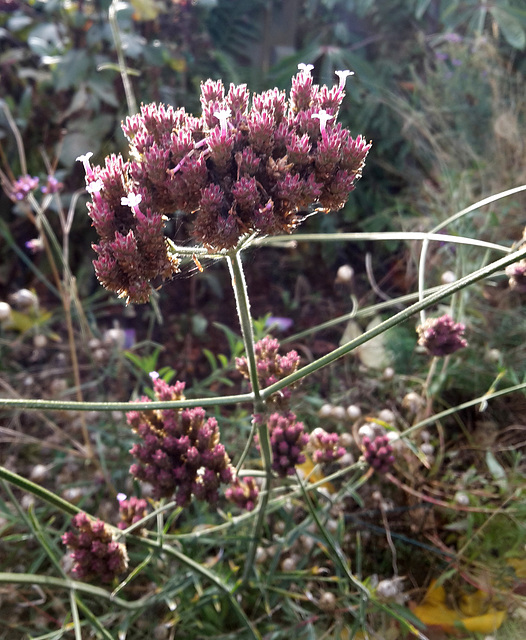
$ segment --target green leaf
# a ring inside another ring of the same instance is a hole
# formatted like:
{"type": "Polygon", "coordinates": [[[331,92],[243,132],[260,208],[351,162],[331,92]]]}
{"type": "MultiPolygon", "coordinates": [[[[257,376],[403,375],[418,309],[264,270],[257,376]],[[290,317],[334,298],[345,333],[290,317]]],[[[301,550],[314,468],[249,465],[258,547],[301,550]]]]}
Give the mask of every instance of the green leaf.
{"type": "Polygon", "coordinates": [[[516,18],[512,16],[509,12],[502,8],[494,7],[490,9],[490,11],[508,44],[517,49],[522,50],[526,47],[526,33],[524,29],[516,18]]]}
{"type": "Polygon", "coordinates": [[[430,4],[431,0],[417,0],[416,6],[415,9],[415,16],[417,20],[423,19],[422,18],[430,4]]]}

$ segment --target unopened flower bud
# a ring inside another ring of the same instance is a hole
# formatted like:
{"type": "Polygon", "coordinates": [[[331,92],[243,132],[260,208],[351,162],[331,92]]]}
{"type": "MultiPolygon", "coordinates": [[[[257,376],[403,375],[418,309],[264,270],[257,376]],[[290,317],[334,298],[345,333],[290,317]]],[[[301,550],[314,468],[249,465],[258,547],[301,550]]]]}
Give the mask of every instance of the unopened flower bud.
{"type": "Polygon", "coordinates": [[[332,592],[326,591],[320,594],[319,602],[319,606],[323,611],[330,612],[334,611],[336,608],[337,601],[335,596],[332,592]]]}
{"type": "Polygon", "coordinates": [[[11,306],[7,303],[3,301],[0,301],[0,323],[6,323],[11,319],[12,315],[12,311],[11,306]]]}
{"type": "Polygon", "coordinates": [[[350,265],[346,264],[339,267],[337,273],[335,281],[336,284],[344,284],[348,285],[351,284],[354,277],[354,269],[350,265]]]}
{"type": "Polygon", "coordinates": [[[457,280],[456,274],[454,272],[450,271],[445,271],[441,276],[441,281],[443,285],[451,284],[457,280]]]}
{"type": "Polygon", "coordinates": [[[353,421],[358,419],[362,414],[360,407],[357,405],[349,405],[347,408],[347,415],[349,419],[353,420],[353,421]]]}

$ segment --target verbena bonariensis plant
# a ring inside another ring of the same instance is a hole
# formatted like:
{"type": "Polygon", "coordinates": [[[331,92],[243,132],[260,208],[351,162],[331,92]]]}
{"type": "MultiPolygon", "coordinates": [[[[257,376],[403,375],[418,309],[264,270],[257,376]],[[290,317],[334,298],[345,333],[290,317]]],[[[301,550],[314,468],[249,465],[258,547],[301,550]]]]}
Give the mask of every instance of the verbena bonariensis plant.
{"type": "MultiPolygon", "coordinates": [[[[293,475],[297,466],[306,460],[302,452],[309,443],[309,436],[288,407],[292,387],[285,388],[268,398],[268,404],[278,411],[269,416],[259,391],[298,371],[299,357],[295,351],[280,356],[278,341],[268,337],[254,345],[248,297],[239,253],[256,237],[293,232],[310,209],[326,212],[342,209],[361,174],[371,145],[360,135],[354,138],[337,120],[349,71],[338,71],[339,82],[331,88],[314,84],[310,65],[301,64],[288,96],[277,88],[251,97],[245,84],[225,89],[222,82],[209,80],[201,85],[202,116],[188,115],[185,110],[157,104],[144,105],[122,125],[129,144],[129,160],[113,155],[106,158],[104,166],[91,166],[89,153],[79,158],[85,168],[87,190],[92,196],[87,209],[100,238],[94,249],[98,255],[93,266],[102,285],[130,302],[145,303],[151,296],[152,288],[178,272],[181,254],[208,255],[225,258],[230,269],[247,356],[236,361],[239,371],[249,380],[254,399],[254,427],[267,476],[255,531],[261,530],[273,470],[281,477],[293,475]],[[195,243],[191,248],[176,245],[177,238],[165,236],[165,222],[175,213],[183,214],[195,243]]],[[[154,499],[175,497],[176,504],[186,506],[193,497],[216,503],[220,483],[232,484],[227,497],[248,510],[254,508],[258,489],[252,479],[239,479],[219,438],[219,428],[213,417],[206,420],[202,407],[189,408],[128,411],[127,421],[143,442],[130,451],[137,461],[130,469],[133,476],[152,485],[154,499]]],[[[157,401],[184,401],[182,382],[171,386],[157,377],[153,382],[157,401]]],[[[328,433],[316,439],[316,461],[335,460],[343,454],[328,433]]],[[[247,567],[251,566],[255,551],[255,543],[248,554],[247,567]]]]}
{"type": "MultiPolygon", "coordinates": [[[[281,483],[271,506],[281,505],[302,493],[311,520],[315,522],[334,566],[355,587],[356,605],[375,596],[353,575],[339,545],[330,537],[309,496],[316,487],[290,481],[307,456],[316,464],[331,465],[345,454],[336,434],[317,428],[310,433],[291,410],[292,395],[298,381],[336,360],[378,334],[503,267],[517,291],[524,289],[524,250],[519,257],[499,260],[427,296],[420,286],[420,300],[364,334],[300,369],[296,351],[281,354],[278,341],[268,336],[255,344],[241,256],[255,238],[295,231],[307,212],[341,209],[360,176],[371,145],[361,136],[354,137],[336,121],[349,71],[338,72],[340,81],[332,88],[315,86],[309,65],[300,65],[289,96],[275,89],[251,98],[244,84],[225,90],[220,80],[202,84],[202,116],[195,117],[180,109],[155,104],[141,107],[141,112],[128,118],[122,127],[130,143],[129,159],[111,155],[102,166],[91,167],[89,153],[79,159],[85,164],[90,216],[101,239],[96,246],[95,271],[102,285],[130,302],[147,302],[157,286],[177,273],[181,256],[209,256],[225,260],[230,271],[246,354],[235,362],[238,370],[249,382],[251,392],[228,398],[184,399],[182,382],[171,385],[154,374],[154,399],[125,404],[128,424],[139,440],[130,451],[137,461],[130,467],[133,478],[150,484],[152,500],[120,497],[121,522],[113,528],[82,513],[71,523],[80,531],[66,533],[62,539],[73,553],[75,575],[83,580],[112,582],[127,568],[127,553],[122,541],[131,537],[133,545],[175,560],[218,590],[254,639],[260,637],[240,603],[246,592],[179,550],[185,539],[198,540],[201,532],[171,536],[161,519],[168,509],[177,514],[197,499],[216,505],[224,485],[224,497],[246,514],[226,518],[216,532],[253,519],[255,525],[244,558],[243,584],[257,576],[254,563],[265,523],[272,481],[281,483]],[[219,425],[202,407],[239,402],[252,402],[253,432],[235,469],[220,439],[219,425]],[[168,236],[170,216],[183,216],[194,246],[178,246],[179,238],[168,236]],[[263,469],[247,471],[243,466],[255,432],[263,469]],[[157,535],[146,527],[157,517],[157,535]]],[[[436,320],[422,320],[421,343],[432,356],[444,356],[466,346],[463,325],[444,315],[436,320]]],[[[375,472],[389,479],[395,459],[394,446],[385,434],[363,437],[361,467],[370,467],[355,486],[375,472]]],[[[76,591],[71,603],[84,592],[130,611],[158,605],[158,593],[135,602],[91,585],[55,580],[54,584],[76,591]]],[[[73,517],[79,509],[53,493],[0,467],[0,477],[37,495],[73,517]]],[[[120,403],[76,403],[2,399],[0,404],[30,408],[123,409],[120,403]]],[[[12,201],[31,203],[37,180],[25,172],[20,180],[8,183],[12,201]]],[[[151,554],[118,588],[126,586],[149,561],[151,554]]],[[[58,185],[49,179],[43,193],[54,194],[58,185]]],[[[428,418],[409,429],[406,434],[430,422],[428,418]]],[[[31,576],[34,582],[46,583],[47,576],[31,576]]],[[[5,580],[18,581],[11,573],[5,580]]]]}

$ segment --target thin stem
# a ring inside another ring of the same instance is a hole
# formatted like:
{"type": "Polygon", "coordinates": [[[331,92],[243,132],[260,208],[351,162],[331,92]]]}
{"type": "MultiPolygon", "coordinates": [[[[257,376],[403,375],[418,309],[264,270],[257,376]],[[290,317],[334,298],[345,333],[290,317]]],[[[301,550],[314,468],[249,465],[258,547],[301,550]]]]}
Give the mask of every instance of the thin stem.
{"type": "Polygon", "coordinates": [[[132,86],[130,80],[126,63],[123,51],[118,22],[116,16],[116,7],[118,3],[116,0],[112,0],[111,4],[108,11],[109,21],[112,32],[118,60],[118,64],[125,93],[127,102],[128,112],[130,116],[137,113],[137,106],[132,86]]]}
{"type": "Polygon", "coordinates": [[[341,548],[327,530],[319,518],[318,513],[308,493],[305,489],[305,485],[297,472],[296,473],[297,479],[309,512],[326,543],[333,553],[333,557],[351,583],[369,600],[370,594],[367,588],[352,573],[348,565],[348,561],[341,548]]]}
{"type": "Polygon", "coordinates": [[[296,382],[326,366],[349,353],[366,342],[383,333],[387,330],[407,320],[413,315],[470,285],[487,277],[497,271],[526,257],[526,249],[522,249],[466,276],[451,284],[440,288],[422,300],[417,302],[361,335],[306,366],[261,391],[261,396],[264,400],[274,393],[296,382]]]}
{"type": "Polygon", "coordinates": [[[255,240],[253,244],[268,246],[272,246],[277,245],[282,247],[284,242],[288,245],[295,242],[314,242],[357,241],[416,240],[423,240],[475,246],[482,248],[490,249],[506,253],[510,252],[510,248],[504,245],[483,241],[473,238],[444,234],[420,232],[358,232],[352,233],[312,234],[303,234],[299,233],[292,236],[274,236],[255,240]]]}
{"type": "Polygon", "coordinates": [[[254,401],[254,393],[248,393],[237,395],[195,399],[188,399],[177,401],[129,402],[86,402],[51,400],[12,398],[0,398],[0,407],[13,407],[27,410],[80,411],[102,411],[106,412],[113,411],[148,410],[171,409],[239,404],[254,401]]]}
{"type": "Polygon", "coordinates": [[[272,477],[271,465],[272,461],[272,455],[267,422],[264,417],[266,406],[261,398],[257,370],[257,366],[254,345],[254,338],[249,299],[241,259],[241,251],[238,249],[227,257],[236,302],[236,306],[241,327],[251,384],[254,396],[254,420],[257,426],[261,454],[265,476],[265,480],[258,507],[258,512],[253,534],[246,557],[243,583],[247,580],[252,569],[258,545],[264,524],[267,505],[269,500],[272,477]]]}
{"type": "Polygon", "coordinates": [[[254,337],[252,321],[250,314],[250,303],[239,250],[235,250],[233,254],[229,254],[226,258],[231,277],[232,287],[234,292],[236,303],[236,308],[241,328],[242,334],[248,366],[250,381],[254,395],[254,408],[256,413],[260,413],[264,411],[265,407],[261,400],[259,382],[257,372],[257,366],[254,348],[254,337]]]}
{"type": "Polygon", "coordinates": [[[20,162],[21,175],[27,175],[27,164],[26,160],[24,147],[21,135],[17,126],[7,105],[4,100],[0,100],[0,105],[2,109],[15,138],[20,162]]]}
{"type": "Polygon", "coordinates": [[[24,491],[28,492],[56,507],[63,512],[71,516],[74,516],[82,511],[81,509],[63,499],[54,493],[35,483],[9,470],[0,465],[0,478],[18,487],[24,491]]]}

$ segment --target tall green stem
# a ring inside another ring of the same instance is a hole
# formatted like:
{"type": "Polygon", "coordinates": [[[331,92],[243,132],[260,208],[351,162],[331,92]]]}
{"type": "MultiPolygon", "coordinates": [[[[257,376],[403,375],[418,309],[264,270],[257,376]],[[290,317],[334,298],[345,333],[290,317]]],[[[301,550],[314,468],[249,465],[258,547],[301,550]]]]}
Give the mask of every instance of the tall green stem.
{"type": "Polygon", "coordinates": [[[258,508],[258,513],[251,542],[247,554],[243,578],[244,582],[248,579],[255,557],[261,535],[270,494],[272,475],[271,470],[272,456],[267,421],[263,418],[266,410],[265,404],[261,397],[260,388],[257,373],[257,366],[254,348],[254,338],[252,322],[250,314],[250,305],[241,258],[241,251],[237,249],[227,257],[236,303],[236,307],[241,327],[251,384],[254,396],[254,417],[257,428],[260,448],[265,475],[265,480],[258,508]]]}

